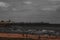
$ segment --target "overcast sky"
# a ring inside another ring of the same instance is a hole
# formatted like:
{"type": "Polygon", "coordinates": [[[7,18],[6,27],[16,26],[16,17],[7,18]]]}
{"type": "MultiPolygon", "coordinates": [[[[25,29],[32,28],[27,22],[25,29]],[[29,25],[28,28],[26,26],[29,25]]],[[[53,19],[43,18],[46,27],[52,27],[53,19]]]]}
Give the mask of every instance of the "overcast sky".
{"type": "Polygon", "coordinates": [[[11,19],[12,21],[19,22],[43,22],[56,23],[60,23],[60,0],[0,0],[0,19],[2,20],[6,20],[11,19]]]}

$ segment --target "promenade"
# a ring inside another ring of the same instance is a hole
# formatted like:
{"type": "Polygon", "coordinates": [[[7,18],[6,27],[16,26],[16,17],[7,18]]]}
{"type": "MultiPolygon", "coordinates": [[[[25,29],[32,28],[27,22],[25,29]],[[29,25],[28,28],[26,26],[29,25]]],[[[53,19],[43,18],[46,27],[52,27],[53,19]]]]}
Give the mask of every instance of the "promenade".
{"type": "Polygon", "coordinates": [[[50,35],[51,36],[47,35],[42,35],[30,34],[20,34],[8,33],[0,33],[0,38],[2,38],[2,39],[3,40],[3,38],[6,38],[5,40],[7,40],[11,38],[15,39],[15,40],[23,38],[26,39],[26,38],[34,40],[60,40],[60,36],[56,36],[50,35]]]}

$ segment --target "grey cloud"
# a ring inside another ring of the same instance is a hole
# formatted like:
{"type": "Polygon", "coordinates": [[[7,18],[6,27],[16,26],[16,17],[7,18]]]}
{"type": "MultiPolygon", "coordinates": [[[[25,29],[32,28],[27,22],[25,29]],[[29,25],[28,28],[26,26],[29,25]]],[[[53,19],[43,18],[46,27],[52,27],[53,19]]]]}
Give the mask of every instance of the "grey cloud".
{"type": "MultiPolygon", "coordinates": [[[[41,21],[45,22],[56,23],[60,23],[60,14],[59,10],[60,12],[60,7],[56,7],[58,6],[55,4],[53,5],[52,9],[55,8],[57,9],[55,11],[51,11],[50,9],[50,11],[42,10],[40,9],[43,8],[47,8],[45,7],[51,8],[52,4],[48,3],[50,4],[48,4],[47,0],[40,0],[38,4],[35,4],[39,1],[34,0],[37,2],[32,1],[35,3],[31,4],[33,5],[29,7],[29,8],[27,7],[25,5],[25,8],[22,7],[26,4],[21,3],[23,2],[20,2],[24,0],[0,0],[1,1],[6,2],[12,5],[10,7],[9,6],[7,11],[5,11],[0,9],[0,19],[9,19],[13,20],[17,22],[17,21],[20,22],[41,22],[41,21]],[[13,11],[12,9],[14,8],[17,9],[13,11]],[[32,7],[31,10],[30,7],[31,7],[32,7]]],[[[59,5],[60,5],[60,4],[59,3],[59,5]]]]}

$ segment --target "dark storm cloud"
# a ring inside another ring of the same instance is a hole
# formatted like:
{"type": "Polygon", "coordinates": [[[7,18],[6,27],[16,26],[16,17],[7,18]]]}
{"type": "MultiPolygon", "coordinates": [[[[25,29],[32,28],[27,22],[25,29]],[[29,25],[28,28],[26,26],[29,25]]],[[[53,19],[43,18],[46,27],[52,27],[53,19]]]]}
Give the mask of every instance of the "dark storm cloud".
{"type": "Polygon", "coordinates": [[[9,4],[7,6],[9,7],[5,7],[5,4],[4,7],[2,7],[0,6],[0,19],[9,19],[13,20],[17,22],[41,22],[41,21],[45,22],[56,23],[60,23],[60,4],[59,0],[29,0],[30,3],[31,2],[30,4],[27,4],[28,2],[27,0],[0,0],[0,4],[1,4],[1,2],[9,4]],[[27,3],[25,2],[27,1],[27,3]],[[57,3],[57,1],[58,1],[58,2],[57,3]]]}

